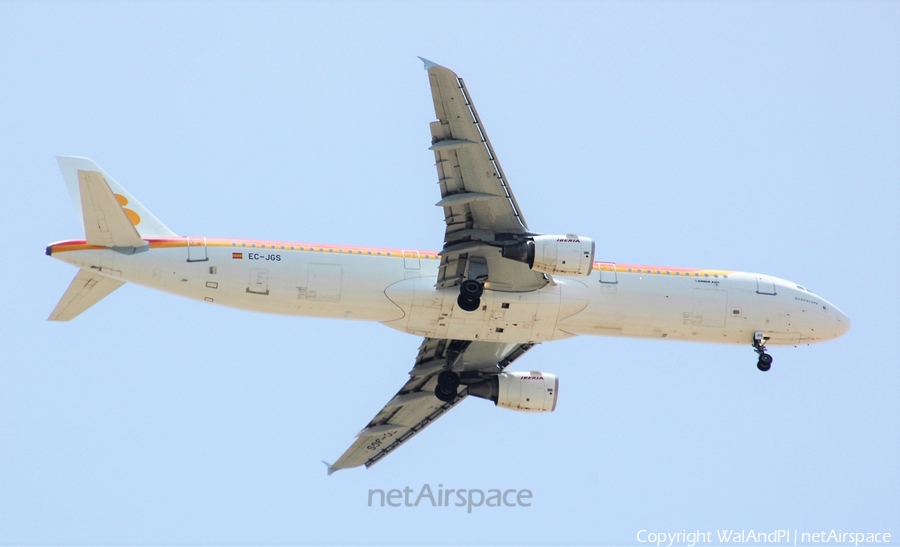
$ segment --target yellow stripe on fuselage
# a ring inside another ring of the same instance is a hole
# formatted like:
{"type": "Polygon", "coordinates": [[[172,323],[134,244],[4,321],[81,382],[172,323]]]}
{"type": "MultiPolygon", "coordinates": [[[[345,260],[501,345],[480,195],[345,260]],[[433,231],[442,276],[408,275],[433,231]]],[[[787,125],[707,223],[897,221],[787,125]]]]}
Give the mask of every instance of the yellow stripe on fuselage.
{"type": "MultiPolygon", "coordinates": [[[[293,243],[263,240],[214,239],[206,238],[206,247],[230,247],[236,249],[265,249],[286,251],[328,253],[403,258],[405,253],[408,258],[416,257],[429,260],[440,260],[439,252],[403,249],[350,246],[341,246],[307,243],[293,243]]],[[[725,277],[735,271],[674,267],[637,265],[607,262],[594,262],[593,269],[599,271],[614,271],[619,274],[661,275],[695,277],[725,277]]],[[[63,241],[51,244],[48,248],[53,253],[89,250],[103,250],[104,246],[88,245],[83,239],[63,241]]],[[[145,238],[151,249],[188,247],[188,237],[178,238],[145,238]]],[[[191,237],[192,246],[203,239],[191,237]]]]}

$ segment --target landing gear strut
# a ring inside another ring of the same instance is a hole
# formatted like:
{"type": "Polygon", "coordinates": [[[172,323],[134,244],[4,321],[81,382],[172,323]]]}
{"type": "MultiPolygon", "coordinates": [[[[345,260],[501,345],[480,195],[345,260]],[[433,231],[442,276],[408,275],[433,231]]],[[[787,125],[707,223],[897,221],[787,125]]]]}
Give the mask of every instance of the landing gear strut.
{"type": "Polygon", "coordinates": [[[472,312],[478,309],[481,304],[480,298],[483,293],[484,289],[483,285],[477,281],[470,279],[460,283],[460,294],[457,300],[459,307],[466,312],[472,312]]]}
{"type": "Polygon", "coordinates": [[[770,370],[773,359],[766,351],[765,343],[769,340],[769,337],[764,336],[763,332],[758,331],[754,334],[753,347],[759,356],[757,366],[758,370],[765,372],[770,370]]]}
{"type": "Polygon", "coordinates": [[[437,398],[443,402],[451,402],[458,394],[458,387],[460,384],[460,378],[458,374],[450,370],[444,370],[437,376],[437,385],[435,389],[435,394],[437,398]]]}

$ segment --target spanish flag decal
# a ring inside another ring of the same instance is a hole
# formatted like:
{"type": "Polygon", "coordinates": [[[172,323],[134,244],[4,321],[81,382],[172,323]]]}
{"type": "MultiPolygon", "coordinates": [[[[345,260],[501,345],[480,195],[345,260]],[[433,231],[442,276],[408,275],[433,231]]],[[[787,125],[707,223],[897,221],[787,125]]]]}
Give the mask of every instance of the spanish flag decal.
{"type": "Polygon", "coordinates": [[[235,259],[242,259],[243,257],[243,253],[235,252],[232,253],[232,258],[235,259]]]}

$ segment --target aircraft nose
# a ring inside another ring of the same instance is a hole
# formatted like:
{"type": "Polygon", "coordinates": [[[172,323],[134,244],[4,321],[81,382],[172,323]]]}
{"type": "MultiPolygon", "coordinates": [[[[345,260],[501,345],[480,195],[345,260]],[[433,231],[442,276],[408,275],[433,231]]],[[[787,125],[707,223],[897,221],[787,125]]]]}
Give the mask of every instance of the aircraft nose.
{"type": "Polygon", "coordinates": [[[835,322],[836,326],[835,335],[835,339],[845,334],[850,330],[851,324],[850,320],[844,313],[839,310],[834,309],[835,315],[835,322]]]}

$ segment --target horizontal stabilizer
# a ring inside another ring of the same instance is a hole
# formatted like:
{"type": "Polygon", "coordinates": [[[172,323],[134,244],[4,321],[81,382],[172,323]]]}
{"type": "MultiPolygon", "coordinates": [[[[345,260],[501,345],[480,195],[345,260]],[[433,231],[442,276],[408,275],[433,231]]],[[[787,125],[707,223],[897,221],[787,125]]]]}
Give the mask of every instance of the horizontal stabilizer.
{"type": "Polygon", "coordinates": [[[80,314],[123,285],[124,281],[113,279],[82,269],[75,277],[51,314],[48,319],[52,321],[69,321],[80,314]]]}

